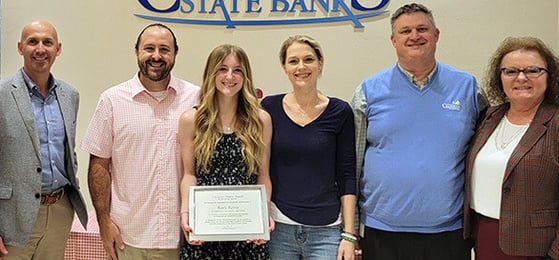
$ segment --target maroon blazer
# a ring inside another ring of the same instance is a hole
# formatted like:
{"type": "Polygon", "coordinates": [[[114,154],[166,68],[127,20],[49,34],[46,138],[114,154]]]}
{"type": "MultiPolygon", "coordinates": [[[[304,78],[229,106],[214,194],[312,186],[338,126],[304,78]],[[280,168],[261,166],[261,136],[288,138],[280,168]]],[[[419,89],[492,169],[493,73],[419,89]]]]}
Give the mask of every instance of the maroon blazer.
{"type": "MultiPolygon", "coordinates": [[[[505,172],[504,180],[502,186],[502,195],[499,226],[499,244],[504,253],[511,255],[534,256],[545,256],[549,254],[555,259],[559,257],[559,140],[559,107],[544,102],[540,106],[531,124],[510,157],[505,172]]],[[[464,217],[464,238],[471,238],[473,214],[470,208],[471,192],[471,177],[474,161],[479,151],[485,144],[509,108],[509,103],[489,108],[479,123],[475,134],[471,142],[466,162],[464,217]]]]}

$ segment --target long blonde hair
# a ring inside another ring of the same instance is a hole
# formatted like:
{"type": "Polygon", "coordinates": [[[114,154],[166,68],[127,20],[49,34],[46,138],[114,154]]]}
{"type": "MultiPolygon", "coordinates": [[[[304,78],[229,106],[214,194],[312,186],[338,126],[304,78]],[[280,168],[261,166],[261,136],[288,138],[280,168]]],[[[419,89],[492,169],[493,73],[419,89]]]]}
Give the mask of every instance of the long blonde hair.
{"type": "Polygon", "coordinates": [[[239,61],[244,78],[242,87],[238,94],[238,102],[236,114],[236,133],[242,144],[242,153],[248,168],[248,175],[256,173],[261,165],[261,156],[264,150],[263,133],[263,124],[260,120],[259,115],[260,106],[256,96],[256,91],[253,85],[251,68],[248,57],[244,50],[236,45],[225,44],[217,47],[209,54],[203,76],[203,81],[199,95],[199,106],[196,112],[195,121],[194,155],[196,159],[197,167],[207,171],[211,162],[215,148],[222,135],[218,122],[218,117],[219,109],[216,92],[215,78],[219,68],[226,57],[230,54],[234,55],[239,61]]]}

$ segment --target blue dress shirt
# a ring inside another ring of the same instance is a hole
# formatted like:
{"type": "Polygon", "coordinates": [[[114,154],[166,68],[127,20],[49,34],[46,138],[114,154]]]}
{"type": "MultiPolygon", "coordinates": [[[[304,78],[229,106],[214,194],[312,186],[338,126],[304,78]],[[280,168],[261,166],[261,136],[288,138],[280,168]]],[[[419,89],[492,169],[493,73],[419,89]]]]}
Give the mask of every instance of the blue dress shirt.
{"type": "Polygon", "coordinates": [[[31,103],[34,111],[35,121],[37,127],[40,144],[40,148],[42,167],[42,191],[46,192],[54,190],[69,184],[65,170],[65,133],[64,122],[57,98],[55,90],[57,86],[52,74],[49,81],[49,90],[47,96],[43,97],[37,86],[21,68],[23,76],[29,91],[31,103]]]}

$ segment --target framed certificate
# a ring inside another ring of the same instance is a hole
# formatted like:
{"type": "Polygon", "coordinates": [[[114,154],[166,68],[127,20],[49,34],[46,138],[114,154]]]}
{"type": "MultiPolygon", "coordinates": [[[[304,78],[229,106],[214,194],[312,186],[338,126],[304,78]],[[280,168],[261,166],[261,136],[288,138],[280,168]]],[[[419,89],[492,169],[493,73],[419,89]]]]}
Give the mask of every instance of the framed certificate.
{"type": "Polygon", "coordinates": [[[269,223],[267,203],[265,186],[261,184],[257,185],[240,185],[218,186],[190,186],[189,201],[189,223],[193,230],[189,236],[189,240],[218,241],[243,241],[249,239],[262,239],[269,240],[269,223]]]}

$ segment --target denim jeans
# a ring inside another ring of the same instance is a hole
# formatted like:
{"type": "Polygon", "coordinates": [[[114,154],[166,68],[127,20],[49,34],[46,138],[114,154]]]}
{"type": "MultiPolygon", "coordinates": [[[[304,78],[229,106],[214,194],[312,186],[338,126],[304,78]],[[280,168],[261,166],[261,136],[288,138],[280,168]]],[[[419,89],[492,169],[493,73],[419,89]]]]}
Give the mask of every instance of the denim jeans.
{"type": "Polygon", "coordinates": [[[270,254],[272,260],[298,260],[302,259],[309,260],[336,260],[338,249],[341,239],[341,226],[339,225],[328,227],[314,227],[298,225],[289,225],[276,222],[274,231],[272,232],[268,246],[270,254]]]}

